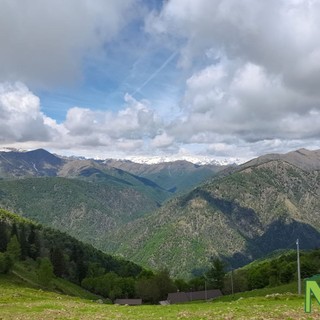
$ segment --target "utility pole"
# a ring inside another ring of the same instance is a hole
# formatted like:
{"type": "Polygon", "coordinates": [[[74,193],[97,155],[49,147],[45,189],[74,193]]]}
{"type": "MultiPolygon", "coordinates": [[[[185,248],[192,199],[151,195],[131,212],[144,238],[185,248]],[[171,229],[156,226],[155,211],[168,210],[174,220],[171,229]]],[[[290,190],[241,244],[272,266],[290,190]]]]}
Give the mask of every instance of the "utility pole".
{"type": "Polygon", "coordinates": [[[206,278],[205,281],[205,299],[207,302],[207,291],[206,278]]]}
{"type": "Polygon", "coordinates": [[[296,242],[297,248],[297,265],[298,281],[298,295],[301,295],[301,280],[300,263],[299,246],[299,240],[298,238],[296,242]]]}

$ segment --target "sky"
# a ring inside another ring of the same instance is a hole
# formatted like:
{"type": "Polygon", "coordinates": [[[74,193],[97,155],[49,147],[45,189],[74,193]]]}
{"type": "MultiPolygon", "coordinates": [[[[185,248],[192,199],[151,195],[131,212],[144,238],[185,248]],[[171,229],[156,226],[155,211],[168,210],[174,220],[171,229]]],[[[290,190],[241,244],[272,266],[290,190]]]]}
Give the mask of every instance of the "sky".
{"type": "Polygon", "coordinates": [[[44,148],[58,154],[83,156],[92,158],[171,157],[177,158],[187,156],[247,160],[266,153],[282,153],[301,148],[320,149],[320,1],[312,0],[129,0],[1,0],[0,5],[0,146],[26,149],[44,148]]]}

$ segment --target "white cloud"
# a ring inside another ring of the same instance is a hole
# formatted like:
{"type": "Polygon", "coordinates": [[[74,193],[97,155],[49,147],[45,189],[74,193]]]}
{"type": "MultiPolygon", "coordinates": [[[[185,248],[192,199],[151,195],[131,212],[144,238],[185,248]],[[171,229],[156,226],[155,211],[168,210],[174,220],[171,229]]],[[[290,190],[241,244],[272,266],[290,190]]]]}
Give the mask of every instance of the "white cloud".
{"type": "Polygon", "coordinates": [[[152,140],[151,145],[152,146],[156,148],[166,148],[172,146],[172,145],[174,142],[174,137],[169,136],[166,132],[162,132],[159,134],[152,140]]]}
{"type": "Polygon", "coordinates": [[[53,120],[46,117],[40,110],[40,102],[39,98],[29,91],[25,85],[21,83],[9,84],[11,83],[0,83],[0,141],[5,142],[12,142],[16,141],[21,142],[37,140],[35,141],[52,141],[59,133],[59,127],[53,120]]]}
{"type": "Polygon", "coordinates": [[[102,152],[131,152],[143,149],[147,140],[153,139],[161,128],[161,122],[146,101],[137,101],[129,95],[124,96],[125,106],[117,112],[105,111],[96,111],[84,108],[74,107],[69,110],[65,121],[61,124],[57,124],[55,120],[43,114],[41,110],[40,99],[35,95],[22,83],[1,83],[0,88],[0,140],[2,144],[14,144],[19,143],[23,146],[32,145],[36,142],[43,147],[58,149],[62,150],[66,149],[83,150],[88,149],[92,151],[98,147],[102,147],[102,152]]]}
{"type": "MultiPolygon", "coordinates": [[[[245,158],[267,152],[280,152],[301,147],[320,148],[320,2],[308,0],[274,0],[266,1],[244,0],[171,0],[163,2],[160,12],[153,11],[146,17],[145,28],[149,35],[139,35],[145,40],[148,51],[153,44],[162,45],[173,54],[141,83],[146,90],[148,81],[171,62],[178,51],[179,59],[178,66],[179,76],[174,84],[172,97],[159,89],[158,97],[153,93],[154,101],[140,100],[126,94],[122,106],[115,106],[112,111],[73,106],[68,110],[65,121],[60,124],[42,113],[39,98],[20,83],[15,84],[5,83],[0,84],[0,138],[3,143],[16,141],[33,144],[39,140],[55,148],[77,150],[84,152],[143,154],[188,152],[245,158]]],[[[84,60],[98,57],[101,49],[108,50],[107,43],[114,38],[137,12],[133,0],[88,1],[82,0],[59,1],[37,0],[30,2],[13,0],[0,3],[0,78],[9,81],[19,79],[30,87],[60,84],[80,79],[84,60]]],[[[124,35],[121,44],[125,44],[124,35]]],[[[139,30],[132,30],[132,35],[139,30]]]]}
{"type": "Polygon", "coordinates": [[[304,1],[204,0],[195,1],[189,0],[171,0],[166,2],[158,14],[152,13],[147,19],[146,30],[156,36],[167,37],[183,43],[180,49],[180,66],[189,68],[191,73],[186,82],[186,91],[181,105],[184,111],[184,116],[170,124],[167,129],[169,135],[174,136],[176,140],[186,144],[191,143],[207,144],[207,150],[230,153],[252,148],[258,153],[268,146],[267,141],[281,141],[284,148],[292,140],[294,145],[300,145],[301,141],[319,148],[320,98],[319,84],[320,80],[320,3],[316,1],[304,1]],[[236,145],[247,145],[239,150],[236,145]],[[218,149],[224,145],[223,151],[218,149]]]}
{"type": "Polygon", "coordinates": [[[124,145],[123,141],[130,138],[132,141],[154,136],[161,125],[161,121],[157,117],[153,110],[149,107],[147,101],[138,101],[129,95],[127,93],[124,98],[126,103],[123,109],[119,110],[118,112],[104,111],[96,111],[88,109],[76,107],[72,108],[68,111],[64,126],[68,131],[68,135],[81,140],[81,136],[86,140],[91,139],[98,144],[105,145],[109,145],[111,141],[118,139],[121,141],[120,145],[124,145]]]}
{"type": "Polygon", "coordinates": [[[93,1],[79,0],[57,1],[43,0],[23,1],[19,0],[0,1],[0,81],[18,81],[42,87],[65,84],[81,79],[83,60],[88,57],[98,55],[104,44],[111,40],[130,19],[133,11],[132,0],[97,0],[93,1]]]}

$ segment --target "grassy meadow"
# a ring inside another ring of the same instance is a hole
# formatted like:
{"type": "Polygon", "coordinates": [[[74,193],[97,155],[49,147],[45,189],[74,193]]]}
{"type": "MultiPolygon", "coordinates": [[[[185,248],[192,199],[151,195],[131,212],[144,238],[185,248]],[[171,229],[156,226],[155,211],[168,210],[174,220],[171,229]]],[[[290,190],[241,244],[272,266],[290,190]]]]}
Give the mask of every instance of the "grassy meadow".
{"type": "Polygon", "coordinates": [[[46,291],[32,287],[13,275],[0,275],[0,320],[13,319],[29,320],[44,319],[134,319],[138,320],[145,319],[241,319],[320,319],[320,309],[315,301],[312,306],[312,313],[307,315],[304,311],[304,299],[293,294],[283,293],[279,295],[272,295],[271,292],[282,292],[291,288],[283,287],[270,289],[258,290],[244,294],[238,294],[233,297],[227,296],[213,302],[201,302],[167,306],[153,305],[145,305],[136,307],[101,304],[91,300],[46,291]]]}

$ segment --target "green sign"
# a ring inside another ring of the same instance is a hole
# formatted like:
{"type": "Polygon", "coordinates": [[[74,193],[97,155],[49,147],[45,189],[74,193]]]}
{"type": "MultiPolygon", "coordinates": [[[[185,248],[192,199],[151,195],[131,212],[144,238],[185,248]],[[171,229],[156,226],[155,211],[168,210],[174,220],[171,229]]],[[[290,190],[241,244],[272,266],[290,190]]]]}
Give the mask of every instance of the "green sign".
{"type": "Polygon", "coordinates": [[[320,303],[320,288],[317,282],[313,280],[306,280],[305,302],[305,312],[309,313],[311,312],[312,296],[313,295],[316,299],[319,305],[320,303]]]}

